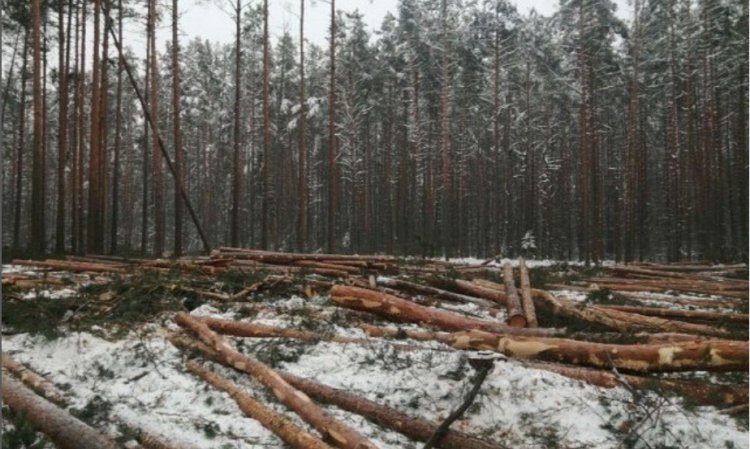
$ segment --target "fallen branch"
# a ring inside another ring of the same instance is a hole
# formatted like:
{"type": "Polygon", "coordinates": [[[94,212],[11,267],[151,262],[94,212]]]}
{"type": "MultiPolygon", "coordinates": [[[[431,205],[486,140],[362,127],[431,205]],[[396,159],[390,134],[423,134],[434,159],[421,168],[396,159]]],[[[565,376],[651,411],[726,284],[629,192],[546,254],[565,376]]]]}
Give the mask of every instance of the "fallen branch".
{"type": "Polygon", "coordinates": [[[472,381],[473,386],[461,405],[448,416],[437,428],[424,445],[424,449],[432,449],[436,444],[448,430],[451,424],[461,417],[474,401],[485,379],[494,366],[490,359],[480,367],[472,381]]]}

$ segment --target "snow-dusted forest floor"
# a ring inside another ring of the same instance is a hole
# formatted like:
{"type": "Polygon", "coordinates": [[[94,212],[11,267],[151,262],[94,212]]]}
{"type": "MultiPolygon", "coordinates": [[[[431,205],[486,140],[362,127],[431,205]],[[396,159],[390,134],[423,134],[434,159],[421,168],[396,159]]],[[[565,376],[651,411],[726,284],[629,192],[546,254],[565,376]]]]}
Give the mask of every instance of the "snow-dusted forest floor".
{"type": "MultiPolygon", "coordinates": [[[[21,332],[4,324],[2,351],[45,377],[63,391],[67,409],[91,425],[125,442],[138,430],[151,432],[181,447],[207,448],[284,448],[284,443],[257,422],[245,416],[229,395],[214,388],[185,370],[186,353],[175,348],[166,337],[177,330],[173,310],[158,311],[145,322],[78,322],[77,310],[67,310],[56,332],[21,332]]],[[[543,370],[527,367],[520,361],[500,356],[468,412],[451,427],[512,448],[747,448],[748,437],[747,420],[729,416],[713,406],[697,406],[681,396],[663,396],[655,391],[598,387],[543,370]]],[[[436,342],[398,340],[412,347],[406,352],[390,341],[372,337],[366,344],[294,341],[280,338],[227,338],[236,349],[273,367],[338,388],[344,389],[411,415],[439,422],[461,403],[471,384],[474,371],[468,362],[471,352],[456,350],[436,342]]],[[[324,294],[307,297],[281,293],[227,303],[204,303],[194,308],[182,300],[192,315],[215,317],[350,337],[369,338],[324,294]]],[[[362,432],[381,448],[420,448],[422,444],[371,423],[362,417],[331,406],[324,406],[332,415],[362,432]]],[[[251,395],[306,428],[310,428],[276,401],[267,390],[244,374],[208,361],[205,365],[238,383],[251,395]]],[[[50,291],[38,290],[24,293],[13,301],[33,302],[41,298],[51,301],[75,298],[80,287],[71,286],[50,291]]],[[[480,307],[471,304],[454,307],[464,313],[490,318],[480,307]]],[[[559,290],[554,294],[576,300],[586,299],[580,292],[559,290]]],[[[4,273],[29,273],[27,269],[5,265],[4,273]]],[[[740,379],[747,383],[747,373],[741,373],[740,379]]],[[[101,294],[97,298],[105,302],[111,300],[101,294]]],[[[652,294],[656,304],[660,295],[652,294]]]]}

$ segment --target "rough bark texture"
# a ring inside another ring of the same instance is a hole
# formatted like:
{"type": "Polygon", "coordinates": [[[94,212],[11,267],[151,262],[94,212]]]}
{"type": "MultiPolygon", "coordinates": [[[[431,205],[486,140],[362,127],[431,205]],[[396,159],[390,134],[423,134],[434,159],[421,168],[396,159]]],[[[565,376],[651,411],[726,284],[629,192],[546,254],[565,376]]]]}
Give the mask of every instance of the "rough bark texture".
{"type": "Polygon", "coordinates": [[[552,335],[556,329],[533,329],[513,328],[501,323],[467,317],[453,313],[422,306],[389,294],[362,288],[337,285],[331,289],[332,302],[340,306],[375,313],[399,321],[420,323],[433,325],[448,330],[458,331],[479,330],[506,334],[523,335],[552,335]]]}
{"type": "Polygon", "coordinates": [[[619,377],[610,371],[564,365],[551,363],[525,362],[524,365],[532,368],[545,370],[595,385],[610,388],[621,386],[623,381],[633,387],[657,389],[662,392],[674,392],[688,396],[704,404],[718,403],[728,406],[748,403],[748,391],[746,385],[713,385],[701,382],[671,379],[666,379],[633,375],[621,374],[619,377]]]}
{"type": "Polygon", "coordinates": [[[22,384],[3,373],[2,378],[2,398],[4,403],[15,413],[23,416],[34,427],[43,433],[61,449],[118,449],[118,445],[114,442],[76,418],[31,391],[22,384]]]}
{"type": "Polygon", "coordinates": [[[57,404],[64,404],[64,396],[56,387],[40,375],[35,372],[11,359],[7,354],[3,354],[2,359],[2,368],[8,371],[36,392],[51,401],[57,404]]]}
{"type": "Polygon", "coordinates": [[[526,327],[526,320],[518,293],[516,288],[511,265],[507,262],[504,266],[503,271],[505,286],[505,290],[507,297],[507,305],[508,313],[507,324],[513,327],[526,327]]]}
{"type": "Polygon", "coordinates": [[[273,411],[242,391],[240,387],[227,379],[191,360],[187,365],[190,371],[215,387],[228,393],[235,401],[241,410],[249,417],[256,420],[292,447],[298,449],[330,449],[330,447],[318,438],[299,427],[282,415],[273,411]]]}
{"type": "Polygon", "coordinates": [[[520,257],[519,262],[519,273],[521,284],[521,292],[523,312],[527,322],[527,327],[538,327],[538,322],[536,316],[534,305],[531,292],[531,286],[529,276],[529,272],[524,259],[520,257]]]}
{"type": "Polygon", "coordinates": [[[191,329],[206,343],[219,353],[227,363],[237,369],[247,373],[271,390],[278,399],[293,410],[325,436],[329,437],[339,447],[346,449],[373,449],[377,447],[353,429],[335,420],[326,412],[310,400],[306,395],[292,387],[285,381],[272,369],[260,362],[236,351],[221,337],[209,329],[205,324],[186,313],[182,312],[177,314],[176,321],[180,326],[191,329]]]}
{"type": "Polygon", "coordinates": [[[634,372],[664,372],[702,370],[711,371],[746,371],[748,367],[748,342],[717,340],[687,342],[659,345],[593,343],[568,339],[512,337],[480,331],[454,333],[448,336],[440,335],[436,338],[459,349],[489,350],[502,353],[510,357],[535,359],[605,368],[615,367],[619,369],[634,372]]]}
{"type": "MultiPolygon", "coordinates": [[[[412,417],[393,409],[347,391],[335,388],[285,372],[281,371],[277,374],[294,387],[318,401],[336,406],[344,410],[360,415],[381,426],[403,434],[412,439],[425,442],[439,425],[424,419],[412,417]]],[[[504,447],[458,431],[450,430],[437,442],[436,447],[447,449],[459,448],[464,449],[500,449],[504,447]]],[[[190,339],[171,336],[169,340],[179,348],[194,349],[200,351],[210,359],[219,363],[227,364],[217,352],[203,343],[190,339]]]]}

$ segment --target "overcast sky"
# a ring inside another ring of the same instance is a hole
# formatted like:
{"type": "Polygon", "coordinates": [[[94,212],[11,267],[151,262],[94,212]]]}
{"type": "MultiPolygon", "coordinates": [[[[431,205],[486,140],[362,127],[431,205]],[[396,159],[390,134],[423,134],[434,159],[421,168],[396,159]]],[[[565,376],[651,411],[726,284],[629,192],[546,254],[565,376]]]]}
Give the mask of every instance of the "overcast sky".
{"type": "MultiPolygon", "coordinates": [[[[180,4],[181,14],[180,25],[183,39],[189,39],[198,36],[214,41],[227,43],[232,41],[234,34],[231,15],[222,11],[221,5],[225,8],[235,0],[181,0],[180,4]]],[[[390,11],[395,15],[398,0],[339,0],[336,5],[338,10],[353,11],[358,9],[362,14],[371,31],[379,28],[386,13],[390,11]]],[[[298,33],[298,16],[299,0],[269,0],[270,30],[272,35],[279,36],[287,29],[295,38],[298,33]]],[[[306,38],[319,45],[325,45],[328,29],[330,9],[330,3],[326,0],[306,0],[306,23],[305,30],[306,38]]],[[[537,0],[531,1],[513,0],[524,15],[532,8],[542,15],[550,15],[558,8],[559,0],[537,0]]],[[[169,20],[163,20],[159,36],[159,46],[163,48],[164,43],[171,38],[169,27],[169,20]]],[[[618,7],[617,15],[627,20],[631,7],[628,0],[616,0],[618,7]]],[[[128,43],[134,49],[145,46],[145,38],[142,33],[129,33],[132,37],[128,43]]],[[[260,0],[249,0],[253,2],[260,0]]]]}

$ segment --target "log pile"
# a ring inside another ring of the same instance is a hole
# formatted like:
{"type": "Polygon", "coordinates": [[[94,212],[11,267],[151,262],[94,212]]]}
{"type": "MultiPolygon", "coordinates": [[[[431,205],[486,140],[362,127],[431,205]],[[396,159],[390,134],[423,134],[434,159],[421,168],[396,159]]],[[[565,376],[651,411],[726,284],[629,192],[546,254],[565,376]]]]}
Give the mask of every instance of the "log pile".
{"type": "MultiPolygon", "coordinates": [[[[238,338],[293,340],[312,345],[316,343],[366,345],[383,342],[400,350],[489,351],[507,357],[509,362],[554,373],[605,388],[614,388],[626,382],[630,388],[653,388],[685,395],[703,403],[711,402],[734,407],[748,404],[747,385],[687,381],[672,373],[689,371],[748,372],[747,310],[748,282],[735,276],[747,266],[673,265],[645,264],[607,267],[575,284],[553,283],[545,287],[589,294],[585,301],[567,299],[532,283],[526,261],[519,259],[516,271],[511,264],[454,265],[439,261],[406,261],[383,255],[367,256],[287,253],[223,247],[206,256],[150,260],[95,256],[39,261],[17,260],[14,264],[34,268],[47,277],[58,271],[120,278],[147,272],[174,272],[185,278],[214,280],[231,270],[241,275],[264,274],[233,290],[210,290],[176,282],[169,289],[197,295],[214,304],[251,303],[258,292],[291,286],[308,297],[319,295],[330,298],[322,307],[344,317],[335,324],[364,333],[365,337],[322,333],[306,329],[279,327],[239,320],[197,317],[182,311],[174,316],[183,333],[169,337],[174,345],[249,376],[250,380],[268,390],[288,414],[273,411],[254,394],[193,359],[185,364],[185,370],[230,395],[244,415],[261,423],[291,447],[364,449],[377,447],[348,423],[333,418],[320,404],[330,404],[419,441],[428,441],[440,424],[395,410],[361,396],[272,368],[250,355],[239,352],[226,336],[238,338]],[[298,418],[309,424],[311,431],[297,426],[298,418]]],[[[445,448],[498,449],[499,445],[463,432],[448,430],[434,446],[445,448]]],[[[20,287],[38,281],[31,273],[3,276],[3,284],[20,287]]],[[[3,358],[3,366],[11,372],[20,373],[12,360],[3,358]]],[[[252,308],[273,310],[269,304],[248,304],[252,308]]],[[[316,308],[309,308],[310,318],[321,319],[316,308]]],[[[37,390],[51,399],[47,390],[37,390]]]]}

